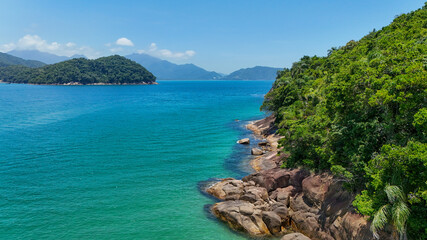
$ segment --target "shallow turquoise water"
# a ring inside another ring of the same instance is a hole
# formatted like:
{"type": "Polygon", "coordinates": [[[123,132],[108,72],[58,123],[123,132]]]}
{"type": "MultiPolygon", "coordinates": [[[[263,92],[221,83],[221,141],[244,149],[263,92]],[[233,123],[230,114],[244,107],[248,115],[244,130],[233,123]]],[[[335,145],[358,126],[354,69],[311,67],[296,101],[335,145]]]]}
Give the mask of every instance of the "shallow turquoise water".
{"type": "Polygon", "coordinates": [[[0,84],[0,239],[242,239],[246,237],[234,233],[221,223],[212,218],[206,210],[214,201],[201,193],[198,186],[200,182],[213,178],[240,176],[246,172],[244,158],[240,153],[247,153],[249,147],[235,145],[235,141],[247,133],[243,128],[244,120],[236,123],[235,119],[248,120],[260,118],[264,115],[259,110],[264,94],[271,88],[272,81],[160,81],[160,85],[146,86],[43,86],[8,84],[0,84]]]}

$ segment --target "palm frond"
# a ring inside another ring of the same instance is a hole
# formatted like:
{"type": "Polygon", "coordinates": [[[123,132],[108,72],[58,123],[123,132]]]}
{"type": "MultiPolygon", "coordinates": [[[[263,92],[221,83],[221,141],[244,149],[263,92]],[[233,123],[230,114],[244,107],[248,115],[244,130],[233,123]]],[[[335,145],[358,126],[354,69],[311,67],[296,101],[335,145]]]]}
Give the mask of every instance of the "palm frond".
{"type": "Polygon", "coordinates": [[[401,234],[405,232],[406,230],[406,221],[408,220],[410,213],[410,212],[409,208],[406,203],[402,201],[399,201],[393,205],[392,210],[392,218],[393,224],[396,228],[399,233],[401,234]]]}
{"type": "Polygon", "coordinates": [[[378,231],[384,228],[388,221],[389,210],[390,206],[391,205],[387,204],[383,206],[374,214],[374,217],[372,221],[371,226],[370,228],[375,238],[379,239],[378,231]]]}
{"type": "Polygon", "coordinates": [[[395,203],[396,201],[400,201],[404,202],[405,200],[405,196],[403,192],[400,187],[393,185],[388,185],[388,183],[384,189],[384,190],[390,203],[395,203]]]}

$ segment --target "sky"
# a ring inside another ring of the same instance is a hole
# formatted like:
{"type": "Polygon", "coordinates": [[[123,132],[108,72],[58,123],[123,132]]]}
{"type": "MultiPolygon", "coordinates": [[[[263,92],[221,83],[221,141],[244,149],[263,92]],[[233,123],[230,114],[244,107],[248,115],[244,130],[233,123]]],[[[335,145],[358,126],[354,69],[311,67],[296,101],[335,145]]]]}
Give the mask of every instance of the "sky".
{"type": "Polygon", "coordinates": [[[351,0],[302,0],[298,1],[278,0],[208,0],[152,0],[126,1],[66,0],[58,1],[40,0],[36,1],[0,0],[0,51],[5,52],[15,49],[35,49],[64,56],[83,54],[91,58],[116,54],[123,55],[134,53],[144,53],[180,64],[185,63],[193,63],[208,70],[223,73],[229,73],[238,69],[256,66],[288,67],[305,55],[325,56],[330,48],[345,45],[348,41],[359,39],[374,29],[378,30],[387,25],[398,15],[418,9],[424,5],[424,1],[416,0],[351,0]]]}

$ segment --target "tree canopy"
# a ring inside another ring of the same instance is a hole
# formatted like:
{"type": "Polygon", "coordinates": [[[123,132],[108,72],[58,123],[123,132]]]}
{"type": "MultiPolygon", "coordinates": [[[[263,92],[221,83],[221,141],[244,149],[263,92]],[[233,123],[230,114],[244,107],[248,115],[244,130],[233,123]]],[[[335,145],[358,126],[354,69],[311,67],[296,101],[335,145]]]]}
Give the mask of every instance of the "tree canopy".
{"type": "Polygon", "coordinates": [[[410,213],[408,224],[408,233],[411,239],[427,239],[427,223],[424,219],[427,215],[427,147],[426,143],[427,117],[427,3],[422,9],[396,17],[392,23],[378,31],[373,31],[358,41],[349,41],[345,46],[330,49],[327,57],[305,56],[291,67],[280,72],[271,90],[266,96],[262,109],[274,112],[277,117],[278,133],[285,137],[279,142],[289,156],[282,167],[292,167],[301,166],[320,171],[330,171],[345,181],[347,187],[359,194],[353,204],[363,214],[372,216],[389,201],[383,189],[389,184],[399,186],[408,198],[410,213]]]}
{"type": "Polygon", "coordinates": [[[93,60],[82,58],[73,59],[50,65],[38,68],[30,68],[22,66],[12,66],[0,68],[0,80],[5,82],[16,83],[47,84],[65,84],[69,83],[88,84],[95,84],[99,83],[112,84],[130,84],[151,83],[155,81],[155,76],[139,64],[122,56],[114,55],[115,56],[104,57],[93,60]]]}

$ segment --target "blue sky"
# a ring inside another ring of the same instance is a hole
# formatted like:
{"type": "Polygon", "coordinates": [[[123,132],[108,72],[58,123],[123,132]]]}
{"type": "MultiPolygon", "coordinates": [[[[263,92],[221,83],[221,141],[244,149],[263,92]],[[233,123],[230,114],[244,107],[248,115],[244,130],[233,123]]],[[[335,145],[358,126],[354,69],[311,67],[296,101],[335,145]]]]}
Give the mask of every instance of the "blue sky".
{"type": "Polygon", "coordinates": [[[41,0],[37,1],[1,0],[0,5],[0,51],[4,52],[14,49],[37,49],[61,55],[84,54],[92,58],[115,54],[124,55],[135,52],[142,52],[177,63],[193,63],[209,70],[227,73],[244,67],[263,66],[288,67],[304,55],[315,55],[324,56],[331,47],[345,45],[350,39],[358,40],[374,28],[378,29],[390,23],[396,15],[416,10],[424,5],[424,1],[408,0],[349,1],[345,0],[313,1],[299,1],[275,0],[253,1],[249,0],[171,1],[94,1],[53,1],[41,0]]]}

